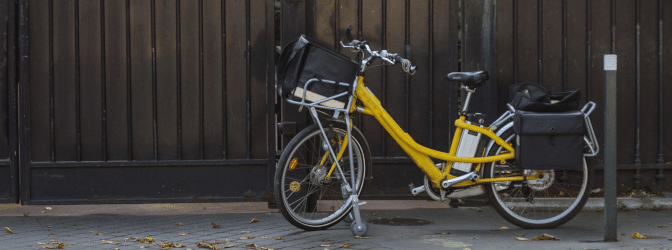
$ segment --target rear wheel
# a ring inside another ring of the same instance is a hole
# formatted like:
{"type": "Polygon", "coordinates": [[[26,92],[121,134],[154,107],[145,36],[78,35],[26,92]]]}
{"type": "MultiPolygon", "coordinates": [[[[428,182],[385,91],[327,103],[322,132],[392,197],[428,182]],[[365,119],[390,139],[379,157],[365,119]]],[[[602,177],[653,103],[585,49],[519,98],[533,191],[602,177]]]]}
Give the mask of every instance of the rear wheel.
{"type": "MultiPolygon", "coordinates": [[[[324,148],[328,142],[337,154],[346,136],[346,129],[343,123],[333,123],[325,126],[328,141],[324,140],[318,125],[313,125],[303,130],[293,138],[287,146],[277,164],[274,184],[276,200],[279,206],[279,210],[288,221],[295,226],[307,230],[316,230],[325,229],[337,223],[347,215],[352,209],[352,203],[348,200],[349,196],[345,192],[345,183],[337,169],[333,171],[329,178],[325,178],[330,170],[333,163],[333,159],[324,148]]],[[[348,183],[352,183],[352,178],[354,174],[359,196],[364,184],[366,169],[370,167],[371,159],[369,148],[360,131],[353,127],[352,132],[353,140],[349,143],[352,147],[352,157],[348,153],[347,147],[339,162],[348,183]],[[354,173],[350,168],[350,157],[354,163],[354,173]]]]}
{"type": "MultiPolygon", "coordinates": [[[[495,182],[485,184],[486,193],[494,209],[509,222],[523,228],[536,229],[554,228],[565,223],[574,217],[584,206],[592,190],[594,176],[592,167],[587,166],[584,157],[582,169],[576,170],[535,170],[542,172],[539,179],[514,182],[495,182]]],[[[486,164],[483,175],[486,178],[519,176],[523,175],[524,170],[514,164],[511,159],[504,164],[500,161],[486,164]]],[[[516,136],[512,128],[505,132],[500,137],[515,147],[516,136]]],[[[498,145],[494,145],[488,153],[488,157],[505,153],[506,149],[498,145]]]]}

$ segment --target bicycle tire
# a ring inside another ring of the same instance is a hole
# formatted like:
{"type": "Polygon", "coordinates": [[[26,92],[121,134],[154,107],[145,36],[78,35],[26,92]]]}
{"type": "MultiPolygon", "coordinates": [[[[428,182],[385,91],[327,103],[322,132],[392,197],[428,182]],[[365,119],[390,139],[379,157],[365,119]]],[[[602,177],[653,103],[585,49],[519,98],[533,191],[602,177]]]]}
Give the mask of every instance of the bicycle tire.
{"type": "MultiPolygon", "coordinates": [[[[332,157],[328,156],[324,164],[320,165],[323,157],[326,152],[322,145],[323,141],[320,128],[316,124],[308,127],[298,133],[289,143],[283,152],[277,164],[274,182],[274,193],[280,211],[285,219],[295,226],[308,231],[326,229],[341,221],[352,209],[352,205],[341,191],[342,181],[338,170],[334,170],[331,176],[331,182],[326,184],[317,183],[323,178],[311,178],[311,172],[314,177],[317,170],[329,169],[333,162],[332,157]],[[294,169],[290,169],[290,164],[294,159],[298,160],[294,169]]],[[[361,132],[353,126],[352,133],[353,137],[353,160],[355,164],[356,179],[359,195],[364,185],[366,170],[371,167],[371,156],[369,147],[361,132]]],[[[327,136],[332,139],[338,138],[340,140],[345,136],[346,130],[344,123],[334,122],[326,125],[327,136]]],[[[349,184],[352,180],[350,173],[349,156],[347,148],[339,163],[349,184]]],[[[330,140],[336,152],[340,146],[334,140],[330,140]]]]}
{"type": "MultiPolygon", "coordinates": [[[[544,173],[544,179],[519,182],[500,182],[486,183],[484,187],[489,200],[494,209],[505,219],[513,224],[526,229],[548,229],[557,227],[571,220],[584,206],[590,195],[594,180],[594,172],[591,166],[587,165],[584,157],[582,170],[550,170],[544,173]]],[[[492,162],[485,165],[483,176],[489,178],[522,174],[523,168],[515,167],[507,163],[503,165],[498,162],[492,162]]],[[[512,128],[508,128],[500,137],[515,147],[516,136],[512,128]]],[[[504,148],[496,144],[488,151],[488,156],[498,155],[504,148]]]]}

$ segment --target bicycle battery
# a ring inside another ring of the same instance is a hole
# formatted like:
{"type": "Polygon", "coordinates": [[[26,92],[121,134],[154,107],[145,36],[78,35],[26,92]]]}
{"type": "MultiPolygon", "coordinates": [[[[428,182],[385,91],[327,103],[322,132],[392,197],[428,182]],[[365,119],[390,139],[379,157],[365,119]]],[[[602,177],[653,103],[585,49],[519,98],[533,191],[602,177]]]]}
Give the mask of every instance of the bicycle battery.
{"type": "Polygon", "coordinates": [[[516,154],[516,161],[522,168],[539,170],[558,169],[562,170],[571,169],[580,169],[583,165],[583,137],[585,133],[584,114],[579,111],[551,113],[539,113],[524,111],[516,111],[514,118],[514,131],[517,135],[516,154]]]}
{"type": "MultiPolygon", "coordinates": [[[[456,153],[456,157],[475,157],[479,150],[484,147],[484,140],[481,140],[482,134],[473,131],[467,130],[463,130],[460,139],[456,153]]],[[[469,163],[457,162],[453,162],[451,169],[450,174],[456,176],[460,176],[473,171],[477,164],[469,163]]],[[[465,122],[469,124],[478,126],[483,127],[485,120],[485,114],[476,113],[474,114],[469,114],[465,122]]]]}

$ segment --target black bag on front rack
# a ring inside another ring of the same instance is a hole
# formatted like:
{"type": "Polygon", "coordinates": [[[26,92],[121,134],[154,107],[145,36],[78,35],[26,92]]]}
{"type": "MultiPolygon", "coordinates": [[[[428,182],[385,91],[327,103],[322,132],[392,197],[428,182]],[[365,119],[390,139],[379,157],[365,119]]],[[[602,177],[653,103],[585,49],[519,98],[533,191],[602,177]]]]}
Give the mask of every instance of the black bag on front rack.
{"type": "Polygon", "coordinates": [[[581,97],[581,93],[578,89],[573,91],[553,93],[548,91],[538,84],[530,83],[520,83],[509,86],[509,96],[510,104],[517,110],[541,112],[562,112],[579,110],[579,101],[581,97]]]}
{"type": "Polygon", "coordinates": [[[540,170],[556,169],[565,170],[582,168],[583,164],[583,153],[584,119],[584,114],[580,111],[545,113],[540,113],[518,110],[514,115],[514,132],[518,135],[516,149],[516,161],[522,168],[540,170]]]}
{"type": "MultiPolygon", "coordinates": [[[[351,92],[353,83],[356,79],[359,68],[357,62],[350,58],[302,34],[300,38],[286,45],[282,52],[277,64],[277,85],[278,93],[284,98],[301,99],[301,96],[296,96],[295,92],[297,88],[303,89],[306,82],[314,78],[320,79],[319,82],[312,83],[308,88],[309,93],[323,96],[320,99],[345,92],[351,92]],[[321,81],[322,80],[329,80],[348,84],[348,86],[341,86],[337,84],[332,84],[321,81]]],[[[334,100],[344,103],[347,102],[349,94],[334,100]]]]}

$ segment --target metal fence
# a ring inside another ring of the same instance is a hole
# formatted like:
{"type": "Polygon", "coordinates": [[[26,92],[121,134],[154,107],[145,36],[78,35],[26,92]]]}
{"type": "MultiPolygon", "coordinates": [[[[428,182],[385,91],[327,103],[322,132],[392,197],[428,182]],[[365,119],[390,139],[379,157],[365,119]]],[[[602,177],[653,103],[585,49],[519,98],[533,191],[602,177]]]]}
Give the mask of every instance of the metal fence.
{"type": "Polygon", "coordinates": [[[21,148],[21,200],[22,204],[195,201],[259,200],[269,192],[268,186],[256,184],[268,179],[268,141],[275,139],[266,133],[267,127],[269,67],[273,62],[272,35],[273,2],[262,0],[228,1],[180,0],[109,1],[47,0],[18,1],[16,18],[20,23],[18,38],[20,58],[19,107],[21,148]]]}
{"type": "MultiPolygon", "coordinates": [[[[594,0],[590,1],[568,0],[498,0],[496,16],[497,32],[496,40],[497,58],[498,111],[504,110],[510,84],[521,82],[538,82],[551,91],[559,91],[581,89],[583,101],[592,101],[598,103],[598,110],[591,118],[599,140],[603,141],[604,115],[604,85],[603,54],[618,54],[618,143],[619,186],[641,188],[645,187],[657,191],[672,185],[668,177],[672,159],[672,133],[664,132],[664,127],[672,123],[669,108],[671,104],[672,84],[672,48],[669,44],[672,39],[672,16],[667,14],[672,12],[672,2],[663,0],[594,0]]],[[[603,163],[597,160],[594,164],[600,169],[603,163]]],[[[602,160],[601,154],[595,159],[602,160]]]]}
{"type": "MultiPolygon", "coordinates": [[[[485,0],[481,1],[445,0],[247,0],[243,1],[201,0],[86,1],[82,0],[0,0],[0,49],[0,184],[0,201],[28,204],[56,204],[264,200],[270,197],[275,158],[289,139],[309,122],[304,113],[276,99],[274,72],[276,48],[305,33],[352,57],[356,55],[339,47],[346,25],[354,25],[353,33],[376,48],[403,53],[405,44],[411,44],[419,72],[410,78],[397,67],[377,67],[366,72],[366,84],[381,100],[394,119],[422,145],[448,151],[459,103],[458,85],[445,81],[446,72],[488,69],[492,77],[487,87],[480,88],[473,100],[481,104],[471,110],[487,113],[490,119],[505,108],[509,85],[520,82],[538,82],[552,91],[581,89],[584,101],[595,101],[600,109],[591,117],[599,139],[603,140],[603,87],[602,54],[613,53],[619,55],[618,86],[619,136],[618,140],[619,186],[660,190],[671,187],[669,175],[672,164],[672,134],[663,130],[672,120],[665,107],[671,106],[672,48],[668,45],[672,39],[672,2],[661,0],[485,0]],[[275,11],[282,13],[276,21],[275,11]]],[[[361,128],[369,142],[374,159],[373,179],[364,191],[364,199],[409,199],[408,184],[421,182],[422,174],[372,118],[358,115],[355,125],[361,128]]],[[[590,162],[601,169],[601,160],[590,162]]]]}

